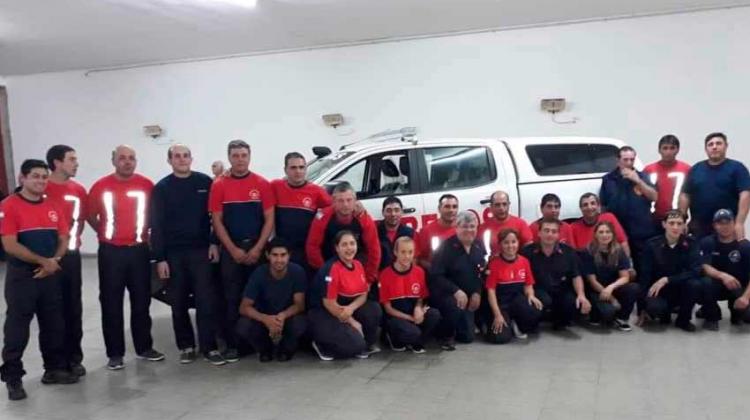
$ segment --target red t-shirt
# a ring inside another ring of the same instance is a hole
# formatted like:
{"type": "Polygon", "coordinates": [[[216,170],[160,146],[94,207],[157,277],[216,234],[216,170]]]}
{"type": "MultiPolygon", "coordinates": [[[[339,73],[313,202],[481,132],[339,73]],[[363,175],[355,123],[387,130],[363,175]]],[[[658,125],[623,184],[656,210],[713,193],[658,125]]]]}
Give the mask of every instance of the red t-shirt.
{"type": "Polygon", "coordinates": [[[426,283],[424,269],[414,264],[407,272],[402,273],[397,271],[391,266],[385,268],[379,275],[379,295],[381,303],[386,303],[394,300],[407,299],[424,299],[428,297],[429,293],[426,283]]]}
{"type": "MultiPolygon", "coordinates": [[[[559,231],[559,242],[572,246],[573,240],[571,225],[561,220],[559,231]]],[[[539,239],[539,232],[541,224],[541,219],[531,223],[529,227],[532,233],[533,241],[538,243],[539,239]]]]}
{"type": "Polygon", "coordinates": [[[654,215],[657,220],[662,220],[665,214],[670,210],[678,208],[679,195],[683,185],[692,166],[682,161],[676,161],[671,164],[666,164],[660,161],[649,164],[645,167],[643,172],[649,175],[651,181],[656,187],[658,194],[658,198],[653,208],[654,215]]]}
{"type": "Polygon", "coordinates": [[[613,225],[615,232],[615,236],[618,242],[621,243],[627,242],[628,238],[622,227],[614,214],[607,212],[601,214],[593,224],[589,225],[581,218],[571,224],[571,230],[573,239],[572,243],[567,244],[578,250],[586,248],[593,239],[594,231],[594,226],[600,221],[608,221],[613,225]]]}
{"type": "Polygon", "coordinates": [[[57,249],[60,235],[66,235],[69,229],[68,223],[62,212],[55,202],[44,199],[34,202],[28,200],[19,194],[12,194],[0,203],[0,236],[15,236],[18,242],[37,255],[47,258],[53,257],[57,249]]]}
{"type": "Polygon", "coordinates": [[[209,210],[213,213],[222,212],[222,221],[229,234],[230,238],[236,243],[246,240],[257,240],[260,235],[265,219],[264,212],[275,205],[275,198],[269,182],[260,175],[251,172],[242,177],[225,176],[218,177],[212,184],[209,199],[209,210]]]}
{"type": "Polygon", "coordinates": [[[282,238],[295,249],[304,249],[306,238],[317,211],[332,204],[332,199],[324,189],[315,184],[308,182],[298,187],[290,186],[286,179],[278,179],[271,182],[271,188],[273,192],[276,206],[275,211],[275,235],[282,238]]]}
{"type": "Polygon", "coordinates": [[[494,218],[488,218],[480,227],[478,233],[478,238],[482,241],[486,248],[489,246],[490,255],[499,255],[500,249],[498,238],[498,234],[505,229],[515,229],[519,234],[519,246],[522,247],[526,244],[533,242],[533,236],[531,230],[526,222],[517,216],[509,215],[505,220],[501,222],[494,218]]]}
{"type": "Polygon", "coordinates": [[[420,257],[430,261],[433,251],[436,250],[441,242],[456,234],[455,226],[445,226],[438,220],[436,220],[422,227],[417,236],[418,249],[417,253],[420,257]]]}
{"type": "Polygon", "coordinates": [[[88,197],[88,211],[91,216],[98,216],[99,221],[98,238],[100,242],[121,246],[128,246],[148,242],[148,212],[150,197],[154,182],[138,173],[125,180],[118,179],[114,174],[99,179],[91,188],[88,197]]]}
{"type": "Polygon", "coordinates": [[[69,224],[70,228],[68,250],[74,250],[79,249],[81,245],[81,237],[80,233],[87,219],[87,193],[85,188],[79,183],[71,179],[63,183],[56,183],[50,180],[45,191],[47,198],[55,202],[57,206],[61,209],[66,220],[69,224]]]}
{"type": "Polygon", "coordinates": [[[488,266],[489,272],[486,279],[486,289],[494,289],[499,285],[522,284],[526,286],[533,286],[535,282],[529,260],[519,254],[514,261],[508,261],[500,257],[492,258],[488,266]]]}
{"type": "Polygon", "coordinates": [[[340,297],[347,298],[354,298],[367,293],[369,289],[366,279],[363,265],[358,261],[354,259],[352,268],[347,267],[343,262],[337,261],[331,265],[330,269],[325,277],[326,287],[326,291],[325,295],[327,299],[336,300],[340,297]]]}

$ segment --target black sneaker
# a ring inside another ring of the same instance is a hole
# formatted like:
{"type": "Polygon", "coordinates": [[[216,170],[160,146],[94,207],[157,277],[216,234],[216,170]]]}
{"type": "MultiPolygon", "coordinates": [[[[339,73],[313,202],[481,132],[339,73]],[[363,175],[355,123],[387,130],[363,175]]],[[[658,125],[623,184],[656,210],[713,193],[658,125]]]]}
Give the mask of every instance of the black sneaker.
{"type": "Polygon", "coordinates": [[[456,347],[452,340],[445,340],[447,341],[442,341],[440,344],[441,349],[445,351],[455,351],[456,347]]]}
{"type": "Polygon", "coordinates": [[[9,382],[6,385],[8,392],[8,396],[9,400],[14,401],[22,400],[27,398],[27,395],[24,389],[21,380],[17,381],[9,382]]]}
{"type": "Polygon", "coordinates": [[[263,352],[259,354],[259,360],[261,363],[265,363],[269,362],[273,360],[273,356],[271,352],[263,352]]]}
{"type": "Polygon", "coordinates": [[[86,371],[85,367],[81,364],[79,363],[75,363],[77,364],[72,364],[70,368],[71,373],[79,377],[85,376],[87,372],[86,371]]]}
{"type": "Polygon", "coordinates": [[[230,363],[234,363],[239,361],[240,359],[238,350],[233,348],[227,348],[222,355],[226,362],[230,363]]]}
{"type": "Polygon", "coordinates": [[[624,332],[628,332],[632,331],[632,328],[627,321],[618,319],[615,319],[614,322],[615,327],[619,330],[624,332]]]}
{"type": "Polygon", "coordinates": [[[731,315],[730,320],[731,325],[741,325],[742,323],[742,316],[735,311],[731,311],[731,315]]]}
{"type": "Polygon", "coordinates": [[[43,375],[41,381],[44,385],[57,384],[72,384],[79,381],[79,377],[66,370],[46,370],[43,375]]]}
{"type": "Polygon", "coordinates": [[[312,347],[321,361],[333,361],[334,357],[324,353],[319,347],[317,343],[314,341],[312,341],[312,347]]]}
{"type": "Polygon", "coordinates": [[[186,348],[188,349],[184,349],[180,350],[180,358],[179,360],[181,364],[188,364],[194,362],[196,359],[196,353],[194,349],[192,348],[186,348]]]}
{"type": "Polygon", "coordinates": [[[215,366],[221,366],[226,364],[227,362],[222,356],[220,352],[217,350],[213,350],[208,353],[204,355],[204,360],[208,361],[211,364],[215,366]]]}
{"type": "Polygon", "coordinates": [[[165,355],[162,353],[153,349],[150,349],[146,351],[139,354],[137,354],[137,358],[150,361],[161,361],[165,359],[165,355]]]}
{"type": "Polygon", "coordinates": [[[413,344],[415,345],[408,346],[406,347],[410,350],[415,354],[422,354],[427,352],[422,344],[413,344]]]}
{"type": "Polygon", "coordinates": [[[279,351],[276,357],[276,360],[280,362],[286,362],[292,359],[293,355],[289,353],[283,351],[279,351]]]}
{"type": "Polygon", "coordinates": [[[120,370],[124,368],[124,364],[123,359],[122,357],[114,357],[110,358],[107,364],[107,369],[112,370],[120,370]]]}
{"type": "Polygon", "coordinates": [[[719,325],[718,321],[713,321],[706,320],[703,324],[703,328],[704,330],[713,331],[719,331],[719,325]]]}
{"type": "Polygon", "coordinates": [[[684,331],[689,332],[695,332],[697,328],[696,327],[692,322],[688,321],[686,322],[675,322],[675,326],[676,326],[684,331]]]}

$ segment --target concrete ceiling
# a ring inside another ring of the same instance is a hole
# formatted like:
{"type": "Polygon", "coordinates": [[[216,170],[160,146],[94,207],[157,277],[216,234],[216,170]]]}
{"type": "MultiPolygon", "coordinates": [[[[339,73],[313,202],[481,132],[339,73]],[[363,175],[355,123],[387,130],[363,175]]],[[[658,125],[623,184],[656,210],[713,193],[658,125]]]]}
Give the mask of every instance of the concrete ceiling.
{"type": "Polygon", "coordinates": [[[218,56],[309,48],[457,32],[507,28],[750,5],[750,1],[730,0],[365,0],[258,0],[255,8],[246,8],[215,0],[0,0],[0,76],[80,69],[87,69],[218,56]]]}

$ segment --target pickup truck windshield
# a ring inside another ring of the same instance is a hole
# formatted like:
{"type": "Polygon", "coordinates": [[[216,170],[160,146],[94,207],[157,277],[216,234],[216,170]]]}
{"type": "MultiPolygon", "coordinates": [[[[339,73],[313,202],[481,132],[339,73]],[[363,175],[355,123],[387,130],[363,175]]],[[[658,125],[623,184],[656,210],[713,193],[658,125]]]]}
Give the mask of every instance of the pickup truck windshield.
{"type": "Polygon", "coordinates": [[[315,159],[308,164],[307,171],[307,179],[311,181],[315,181],[337,164],[353,154],[355,152],[349,151],[339,151],[323,157],[315,159]]]}

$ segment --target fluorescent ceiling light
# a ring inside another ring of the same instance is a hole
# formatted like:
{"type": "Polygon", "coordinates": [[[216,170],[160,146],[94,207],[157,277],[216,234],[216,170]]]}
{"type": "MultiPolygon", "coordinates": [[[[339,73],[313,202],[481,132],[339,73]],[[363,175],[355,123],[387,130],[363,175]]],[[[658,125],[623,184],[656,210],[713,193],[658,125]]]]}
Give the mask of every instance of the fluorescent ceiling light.
{"type": "MultiPolygon", "coordinates": [[[[247,8],[255,8],[257,4],[257,0],[157,0],[165,3],[169,3],[175,5],[191,5],[205,7],[212,7],[231,6],[247,8]]],[[[133,2],[133,0],[123,0],[126,2],[133,2]]]]}
{"type": "Polygon", "coordinates": [[[257,0],[201,0],[202,2],[209,3],[220,3],[238,6],[248,8],[254,8],[257,4],[257,0]]]}

